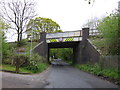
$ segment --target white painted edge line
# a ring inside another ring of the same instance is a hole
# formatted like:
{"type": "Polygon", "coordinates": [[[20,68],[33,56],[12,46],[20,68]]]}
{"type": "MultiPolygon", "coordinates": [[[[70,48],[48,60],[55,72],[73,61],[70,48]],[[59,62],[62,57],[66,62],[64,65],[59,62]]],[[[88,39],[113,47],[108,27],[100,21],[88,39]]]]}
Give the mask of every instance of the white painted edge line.
{"type": "Polygon", "coordinates": [[[91,44],[101,55],[100,50],[101,49],[99,49],[88,39],[86,39],[90,42],[88,43],[92,43],[91,44]]]}
{"type": "Polygon", "coordinates": [[[34,47],[29,51],[31,51],[37,47],[45,41],[43,41],[41,42],[34,47]]]}

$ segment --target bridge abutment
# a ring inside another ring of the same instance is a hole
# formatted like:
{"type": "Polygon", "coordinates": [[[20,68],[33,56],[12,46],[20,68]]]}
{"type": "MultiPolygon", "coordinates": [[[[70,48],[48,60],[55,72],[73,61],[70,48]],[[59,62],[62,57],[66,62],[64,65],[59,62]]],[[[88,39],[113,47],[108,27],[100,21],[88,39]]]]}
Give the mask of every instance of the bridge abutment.
{"type": "Polygon", "coordinates": [[[41,34],[40,32],[40,38],[39,43],[41,43],[39,46],[34,49],[34,52],[39,54],[40,56],[44,57],[44,61],[47,62],[48,56],[48,46],[46,40],[46,32],[42,32],[41,34]]]}
{"type": "Polygon", "coordinates": [[[87,39],[89,36],[89,28],[83,28],[82,31],[82,41],[79,42],[77,46],[73,48],[74,64],[75,63],[80,64],[84,64],[88,61],[87,56],[86,47],[87,43],[87,39]]]}

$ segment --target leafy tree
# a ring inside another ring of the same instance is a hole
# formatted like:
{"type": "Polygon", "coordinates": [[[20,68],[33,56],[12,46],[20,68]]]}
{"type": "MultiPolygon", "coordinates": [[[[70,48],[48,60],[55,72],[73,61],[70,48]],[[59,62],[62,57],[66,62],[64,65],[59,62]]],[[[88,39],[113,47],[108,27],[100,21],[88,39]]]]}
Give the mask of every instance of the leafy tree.
{"type": "Polygon", "coordinates": [[[1,17],[0,20],[0,59],[4,59],[3,60],[9,56],[10,54],[10,46],[5,40],[6,36],[5,38],[5,34],[6,30],[10,27],[10,25],[5,23],[2,19],[1,17]]]}
{"type": "Polygon", "coordinates": [[[104,18],[102,19],[104,20],[101,20],[99,25],[98,28],[99,30],[102,34],[102,36],[105,40],[105,42],[108,53],[109,54],[115,55],[118,54],[118,45],[120,45],[120,39],[119,41],[120,36],[119,35],[120,33],[117,32],[119,32],[118,25],[118,19],[119,15],[118,17],[118,12],[114,12],[116,13],[113,13],[108,16],[104,18]]]}
{"type": "Polygon", "coordinates": [[[12,29],[16,31],[17,35],[17,39],[18,45],[19,46],[22,39],[22,37],[24,30],[26,27],[26,23],[27,23],[29,19],[33,18],[35,16],[34,7],[35,6],[34,2],[24,0],[23,2],[20,0],[15,1],[17,0],[11,0],[13,1],[4,2],[6,1],[0,1],[1,11],[0,16],[2,16],[2,18],[8,22],[9,22],[13,25],[15,26],[12,28],[12,29]]]}
{"type": "Polygon", "coordinates": [[[73,60],[73,49],[71,48],[64,48],[60,50],[62,51],[61,52],[60,55],[62,59],[63,60],[68,62],[73,60]]]}
{"type": "Polygon", "coordinates": [[[49,33],[58,32],[62,32],[62,30],[60,30],[60,28],[59,24],[58,24],[54,21],[52,19],[46,18],[38,17],[34,19],[31,19],[27,25],[27,33],[28,35],[32,33],[32,34],[34,38],[35,35],[36,37],[37,38],[40,32],[45,32],[49,33]],[[32,32],[32,31],[33,31],[34,32],[32,32]]]}
{"type": "Polygon", "coordinates": [[[60,58],[65,61],[70,62],[73,60],[73,49],[71,48],[59,48],[55,49],[50,49],[50,57],[54,58],[60,58]],[[53,56],[54,56],[55,57],[53,57],[53,56]]]}

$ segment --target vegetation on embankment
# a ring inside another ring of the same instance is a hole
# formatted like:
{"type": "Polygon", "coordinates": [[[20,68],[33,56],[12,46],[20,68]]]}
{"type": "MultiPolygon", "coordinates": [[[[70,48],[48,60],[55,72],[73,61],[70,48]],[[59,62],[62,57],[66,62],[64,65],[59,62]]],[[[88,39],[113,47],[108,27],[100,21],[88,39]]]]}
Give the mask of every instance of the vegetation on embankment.
{"type": "Polygon", "coordinates": [[[38,73],[43,71],[48,68],[48,63],[47,65],[44,61],[44,59],[41,55],[40,57],[39,55],[32,52],[32,54],[30,54],[30,52],[31,48],[32,48],[37,45],[39,43],[37,42],[32,42],[32,47],[31,46],[31,42],[29,42],[25,39],[24,38],[21,42],[21,47],[18,48],[24,48],[24,51],[21,52],[21,54],[17,53],[17,43],[13,42],[15,43],[5,43],[6,45],[5,47],[4,45],[3,52],[4,50],[3,55],[4,56],[3,59],[2,64],[3,64],[1,69],[7,71],[12,71],[17,73],[21,72],[19,73],[38,73]],[[6,46],[7,48],[7,49],[5,48],[6,46]]]}
{"type": "Polygon", "coordinates": [[[115,11],[106,17],[105,17],[101,20],[99,20],[99,23],[97,27],[95,27],[99,30],[100,34],[98,37],[91,38],[91,40],[95,46],[101,50],[102,55],[120,55],[120,51],[119,46],[120,46],[120,42],[119,37],[120,39],[120,33],[119,33],[120,31],[118,27],[119,21],[119,14],[118,16],[119,10],[115,10],[115,11]]]}
{"type": "MultiPolygon", "coordinates": [[[[112,81],[116,84],[119,84],[120,86],[120,78],[119,73],[120,75],[120,70],[118,64],[115,64],[119,62],[118,59],[118,58],[120,54],[120,47],[119,49],[120,43],[120,39],[119,41],[120,35],[118,26],[119,20],[119,14],[118,16],[119,10],[115,10],[114,12],[100,20],[97,20],[96,24],[97,23],[98,23],[96,27],[96,28],[99,32],[100,34],[93,37],[89,37],[90,41],[91,39],[92,44],[96,46],[96,47],[99,51],[101,56],[100,57],[99,63],[97,64],[92,65],[87,64],[83,65],[75,65],[75,67],[79,68],[81,70],[89,72],[96,75],[101,76],[106,79],[112,81]],[[105,65],[110,67],[101,67],[105,65]],[[113,62],[115,63],[111,63],[111,61],[113,62]],[[102,64],[104,63],[104,65],[100,65],[102,64]],[[116,57],[116,58],[113,57],[117,56],[116,57]],[[114,69],[113,67],[114,65],[114,69]]],[[[93,23],[92,24],[93,27],[94,25],[94,21],[89,24],[93,23]]]]}
{"type": "MultiPolygon", "coordinates": [[[[25,67],[20,67],[19,71],[20,69],[20,73],[24,73],[33,74],[42,72],[47,69],[49,65],[44,63],[40,63],[38,66],[39,68],[36,72],[33,70],[29,70],[25,67]]],[[[0,67],[0,69],[4,71],[4,70],[7,71],[15,72],[16,68],[14,65],[6,64],[2,64],[0,67]]]]}
{"type": "Polygon", "coordinates": [[[83,64],[81,65],[77,64],[73,66],[79,69],[93,74],[98,76],[102,76],[101,77],[114,82],[114,83],[119,85],[120,83],[120,77],[118,73],[120,72],[120,70],[118,69],[110,69],[106,68],[108,69],[103,69],[97,64],[92,65],[90,64],[83,64]]]}
{"type": "Polygon", "coordinates": [[[102,55],[108,55],[108,50],[107,52],[106,44],[104,39],[99,37],[91,37],[93,38],[89,38],[89,39],[96,48],[100,53],[102,55]]]}

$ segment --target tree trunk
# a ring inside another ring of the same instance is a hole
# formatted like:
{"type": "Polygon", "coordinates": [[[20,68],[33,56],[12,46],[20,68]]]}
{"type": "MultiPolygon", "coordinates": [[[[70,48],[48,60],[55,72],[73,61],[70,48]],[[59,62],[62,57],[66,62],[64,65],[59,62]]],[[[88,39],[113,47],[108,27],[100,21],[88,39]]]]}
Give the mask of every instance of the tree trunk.
{"type": "Polygon", "coordinates": [[[19,73],[19,63],[20,65],[19,60],[20,62],[19,58],[20,59],[17,55],[15,62],[16,60],[16,73],[19,73]]]}
{"type": "Polygon", "coordinates": [[[20,33],[20,42],[22,39],[22,33],[20,33]]]}
{"type": "Polygon", "coordinates": [[[20,45],[20,35],[18,31],[18,33],[17,44],[18,48],[20,45]]]}
{"type": "Polygon", "coordinates": [[[19,65],[16,65],[16,73],[19,73],[19,65]]]}

